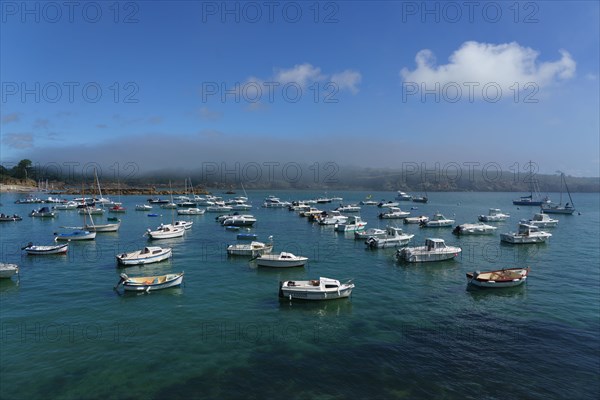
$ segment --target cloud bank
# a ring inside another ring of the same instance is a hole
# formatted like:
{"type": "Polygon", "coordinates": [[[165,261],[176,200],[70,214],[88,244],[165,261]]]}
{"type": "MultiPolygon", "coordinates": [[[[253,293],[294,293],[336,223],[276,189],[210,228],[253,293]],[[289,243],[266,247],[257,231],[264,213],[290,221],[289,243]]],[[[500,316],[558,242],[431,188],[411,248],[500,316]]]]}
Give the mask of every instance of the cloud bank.
{"type": "Polygon", "coordinates": [[[572,78],[575,74],[576,68],[576,63],[568,52],[560,49],[561,59],[551,62],[538,62],[540,53],[530,48],[521,46],[517,43],[493,44],[470,41],[465,43],[449,57],[449,64],[436,65],[436,60],[434,55],[429,49],[420,50],[415,57],[416,67],[413,71],[405,67],[400,71],[400,75],[404,82],[422,83],[429,87],[434,87],[436,83],[443,85],[450,83],[455,83],[462,85],[475,82],[481,85],[492,82],[501,86],[503,90],[507,90],[517,83],[522,87],[528,83],[533,83],[539,87],[547,86],[558,81],[572,78]]]}

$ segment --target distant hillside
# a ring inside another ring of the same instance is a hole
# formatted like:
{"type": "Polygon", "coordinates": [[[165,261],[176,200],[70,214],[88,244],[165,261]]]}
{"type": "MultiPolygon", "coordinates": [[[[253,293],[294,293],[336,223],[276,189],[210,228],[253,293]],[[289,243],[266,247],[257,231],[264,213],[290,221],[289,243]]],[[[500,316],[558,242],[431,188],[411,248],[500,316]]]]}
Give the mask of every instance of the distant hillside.
{"type": "MultiPolygon", "coordinates": [[[[530,175],[526,173],[516,174],[510,171],[462,169],[456,165],[442,169],[422,171],[408,169],[340,167],[332,163],[305,165],[294,163],[279,165],[254,164],[221,170],[217,164],[212,163],[210,169],[185,170],[165,170],[136,174],[132,176],[121,177],[118,184],[112,179],[107,179],[108,174],[100,179],[103,192],[110,193],[159,193],[169,190],[169,181],[174,191],[181,192],[187,180],[191,180],[196,194],[210,190],[241,190],[241,184],[246,189],[354,190],[383,191],[392,191],[401,190],[412,193],[448,191],[507,192],[529,192],[532,179],[538,185],[541,194],[561,191],[560,175],[530,175]]],[[[24,186],[34,186],[36,182],[48,183],[49,189],[79,191],[83,184],[87,191],[94,190],[94,177],[77,175],[63,176],[58,175],[43,176],[33,167],[28,169],[30,179],[26,180],[12,177],[7,174],[0,174],[0,182],[7,184],[20,184],[24,186]]],[[[600,178],[566,176],[566,180],[571,192],[600,192],[600,178]]]]}

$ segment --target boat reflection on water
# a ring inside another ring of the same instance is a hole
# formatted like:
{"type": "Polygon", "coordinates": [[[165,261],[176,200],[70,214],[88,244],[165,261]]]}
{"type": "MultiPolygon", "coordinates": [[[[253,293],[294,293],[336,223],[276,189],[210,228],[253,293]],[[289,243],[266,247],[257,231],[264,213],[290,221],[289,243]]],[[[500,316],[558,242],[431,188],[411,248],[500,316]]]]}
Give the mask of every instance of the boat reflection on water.
{"type": "MultiPolygon", "coordinates": [[[[282,298],[279,302],[279,310],[282,312],[292,312],[296,315],[303,316],[331,317],[333,316],[350,315],[352,312],[352,296],[349,297],[327,301],[290,301],[282,298]]],[[[274,296],[278,296],[276,292],[274,296]]]]}

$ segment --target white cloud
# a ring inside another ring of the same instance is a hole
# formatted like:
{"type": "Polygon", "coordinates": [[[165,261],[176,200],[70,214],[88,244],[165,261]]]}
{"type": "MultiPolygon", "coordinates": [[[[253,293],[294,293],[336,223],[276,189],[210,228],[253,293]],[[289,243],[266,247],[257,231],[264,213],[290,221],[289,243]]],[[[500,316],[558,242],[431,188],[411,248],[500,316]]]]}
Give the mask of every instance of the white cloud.
{"type": "Polygon", "coordinates": [[[341,90],[348,89],[355,95],[359,90],[357,86],[361,81],[362,77],[360,73],[356,71],[350,70],[346,70],[340,73],[336,73],[331,76],[331,81],[337,84],[338,88],[341,90]]]}
{"type": "Polygon", "coordinates": [[[304,87],[313,82],[321,81],[326,79],[326,76],[321,73],[321,69],[319,67],[315,67],[308,63],[303,63],[305,64],[296,65],[292,68],[288,69],[282,69],[277,71],[273,79],[274,81],[282,84],[291,83],[296,83],[303,87],[304,87]]]}
{"type": "Polygon", "coordinates": [[[33,147],[33,135],[30,133],[8,133],[3,135],[2,142],[10,148],[15,149],[27,149],[33,147]]]}
{"type": "Polygon", "coordinates": [[[460,85],[471,82],[475,82],[482,86],[488,83],[495,83],[507,90],[517,82],[521,88],[530,81],[539,87],[545,86],[557,81],[571,78],[575,75],[576,66],[575,62],[567,51],[560,50],[561,59],[551,62],[538,62],[539,52],[530,48],[521,46],[517,43],[493,44],[470,41],[465,43],[450,56],[448,65],[436,65],[435,57],[431,51],[426,49],[419,51],[415,57],[416,68],[412,71],[404,67],[399,74],[405,82],[423,83],[429,88],[438,83],[442,85],[449,83],[456,83],[460,85]]]}

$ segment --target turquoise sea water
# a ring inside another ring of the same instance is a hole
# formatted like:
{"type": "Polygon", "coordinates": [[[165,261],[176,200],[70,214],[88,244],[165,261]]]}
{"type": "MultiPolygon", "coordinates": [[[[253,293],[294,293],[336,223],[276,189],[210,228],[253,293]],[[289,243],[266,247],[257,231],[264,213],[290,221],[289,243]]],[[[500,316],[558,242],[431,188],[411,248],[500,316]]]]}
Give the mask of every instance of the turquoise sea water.
{"type": "MultiPolygon", "coordinates": [[[[0,280],[0,397],[4,399],[157,398],[332,399],[358,398],[405,399],[503,399],[596,398],[600,393],[600,203],[598,194],[573,194],[579,215],[559,216],[559,227],[547,229],[554,235],[545,245],[500,245],[499,232],[515,231],[518,220],[532,217],[537,208],[512,206],[516,193],[430,193],[430,204],[400,203],[414,215],[431,215],[438,210],[458,223],[474,222],[492,206],[512,215],[493,235],[456,237],[449,228],[426,229],[413,225],[400,225],[407,232],[415,234],[411,245],[421,245],[426,237],[439,237],[463,248],[463,254],[453,261],[415,265],[396,262],[393,249],[367,250],[363,242],[325,227],[311,224],[286,209],[261,209],[265,195],[274,194],[285,200],[315,198],[324,193],[282,191],[270,192],[248,192],[258,221],[253,230],[263,242],[272,234],[276,252],[287,251],[311,258],[306,268],[283,270],[258,269],[246,259],[227,257],[225,247],[235,241],[236,233],[227,231],[214,221],[215,214],[179,217],[195,222],[184,238],[153,242],[175,250],[171,261],[123,270],[116,268],[114,255],[146,246],[145,229],[171,220],[171,211],[154,209],[164,217],[151,218],[133,208],[147,199],[141,196],[121,197],[128,213],[118,215],[123,221],[119,233],[99,233],[94,242],[72,243],[66,256],[32,257],[19,250],[28,242],[48,245],[60,226],[80,225],[83,218],[74,211],[62,211],[54,221],[26,217],[35,205],[15,205],[18,194],[2,194],[2,213],[20,213],[24,221],[0,224],[2,261],[20,264],[20,279],[0,280]],[[315,279],[320,276],[354,280],[356,287],[350,299],[313,303],[291,302],[278,299],[278,281],[289,279],[315,279]],[[525,286],[503,290],[467,290],[465,272],[519,266],[531,266],[530,278],[525,286]],[[185,271],[184,287],[146,294],[121,295],[112,290],[122,272],[132,275],[185,271]]],[[[382,209],[364,205],[361,214],[370,227],[386,227],[376,216],[382,209]]],[[[339,192],[345,203],[359,202],[368,192],[339,192]]],[[[371,193],[374,199],[392,199],[395,193],[371,193]]],[[[321,209],[332,209],[338,204],[319,205],[321,209]]]]}

